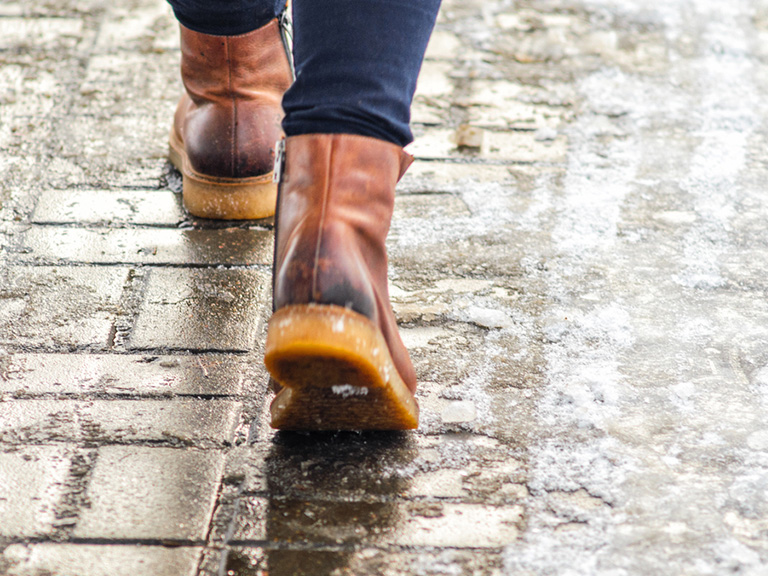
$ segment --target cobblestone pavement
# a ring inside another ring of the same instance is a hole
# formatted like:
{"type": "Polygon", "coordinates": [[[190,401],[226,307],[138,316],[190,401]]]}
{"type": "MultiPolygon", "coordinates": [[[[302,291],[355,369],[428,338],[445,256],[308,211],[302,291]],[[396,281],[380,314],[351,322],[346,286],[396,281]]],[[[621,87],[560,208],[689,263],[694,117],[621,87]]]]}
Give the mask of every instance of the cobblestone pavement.
{"type": "Polygon", "coordinates": [[[768,573],[768,195],[768,104],[768,2],[764,0],[446,0],[429,50],[414,110],[416,163],[400,185],[390,243],[393,304],[420,378],[421,429],[409,434],[276,434],[266,425],[269,396],[261,355],[269,303],[271,221],[224,225],[190,219],[179,206],[180,179],[166,160],[166,138],[179,89],[176,24],[162,0],[6,0],[0,4],[0,439],[0,573],[13,576],[362,575],[655,575],[768,573]]]}

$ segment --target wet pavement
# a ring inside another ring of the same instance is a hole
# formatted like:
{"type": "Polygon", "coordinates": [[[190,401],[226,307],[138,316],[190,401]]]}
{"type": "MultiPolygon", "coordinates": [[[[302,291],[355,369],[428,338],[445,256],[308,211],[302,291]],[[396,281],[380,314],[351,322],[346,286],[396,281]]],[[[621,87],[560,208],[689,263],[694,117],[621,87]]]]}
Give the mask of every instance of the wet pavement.
{"type": "Polygon", "coordinates": [[[420,379],[421,429],[411,434],[277,434],[266,424],[270,395],[261,356],[269,304],[272,221],[225,224],[190,219],[179,206],[180,179],[166,159],[166,137],[180,88],[176,24],[162,0],[66,0],[42,3],[8,0],[0,5],[0,574],[12,576],[429,575],[758,575],[768,573],[768,199],[768,1],[672,0],[654,6],[639,0],[445,0],[414,105],[415,164],[400,184],[389,247],[392,302],[420,379]]]}

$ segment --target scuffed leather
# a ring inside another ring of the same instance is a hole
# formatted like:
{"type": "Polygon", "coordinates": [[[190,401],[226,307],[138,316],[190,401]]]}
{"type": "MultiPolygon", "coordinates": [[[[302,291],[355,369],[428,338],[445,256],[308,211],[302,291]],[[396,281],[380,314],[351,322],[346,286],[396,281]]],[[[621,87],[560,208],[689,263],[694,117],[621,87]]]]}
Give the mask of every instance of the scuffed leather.
{"type": "Polygon", "coordinates": [[[217,177],[240,178],[265,175],[273,169],[274,145],[282,136],[281,122],[283,117],[281,102],[283,94],[291,84],[292,74],[280,33],[279,24],[276,19],[265,26],[247,34],[236,36],[213,36],[195,32],[181,25],[181,77],[186,90],[177,107],[174,119],[175,133],[183,143],[192,169],[200,174],[217,177]]]}
{"type": "Polygon", "coordinates": [[[395,185],[413,159],[397,145],[373,138],[342,134],[292,136],[286,140],[285,165],[279,188],[273,285],[273,305],[276,310],[288,305],[314,303],[339,305],[353,310],[372,320],[381,330],[401,378],[413,392],[416,387],[416,376],[407,351],[399,335],[388,292],[386,240],[393,212],[395,185]]]}

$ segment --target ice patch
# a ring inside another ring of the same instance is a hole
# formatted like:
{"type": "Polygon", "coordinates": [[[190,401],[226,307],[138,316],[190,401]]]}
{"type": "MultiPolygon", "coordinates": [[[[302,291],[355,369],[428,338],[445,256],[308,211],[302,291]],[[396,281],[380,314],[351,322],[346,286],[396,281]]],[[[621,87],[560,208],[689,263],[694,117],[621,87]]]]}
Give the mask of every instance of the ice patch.
{"type": "Polygon", "coordinates": [[[477,412],[474,403],[467,401],[456,401],[451,403],[442,410],[441,417],[443,423],[461,423],[473,421],[477,416],[477,412]]]}
{"type": "Polygon", "coordinates": [[[465,309],[464,314],[467,321],[482,327],[491,329],[496,328],[510,328],[514,326],[514,322],[504,311],[497,309],[491,309],[478,306],[471,306],[465,309]]]}

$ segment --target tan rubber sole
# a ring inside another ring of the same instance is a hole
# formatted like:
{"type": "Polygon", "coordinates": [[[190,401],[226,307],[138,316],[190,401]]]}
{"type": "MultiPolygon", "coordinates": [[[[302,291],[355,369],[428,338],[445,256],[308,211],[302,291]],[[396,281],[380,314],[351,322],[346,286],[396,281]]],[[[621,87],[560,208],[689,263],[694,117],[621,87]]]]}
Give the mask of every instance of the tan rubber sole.
{"type": "Polygon", "coordinates": [[[206,176],[191,169],[184,147],[172,128],[169,143],[169,157],[173,165],[181,172],[183,180],[183,198],[184,206],[191,215],[204,218],[228,220],[245,220],[266,218],[274,215],[277,197],[277,185],[273,180],[273,172],[261,176],[248,178],[229,178],[206,176]]]}
{"type": "Polygon", "coordinates": [[[381,332],[372,322],[360,314],[338,306],[309,304],[289,306],[278,310],[269,321],[265,358],[265,363],[273,378],[283,387],[271,404],[271,426],[283,430],[404,430],[417,428],[419,411],[415,398],[400,377],[381,332]]]}

